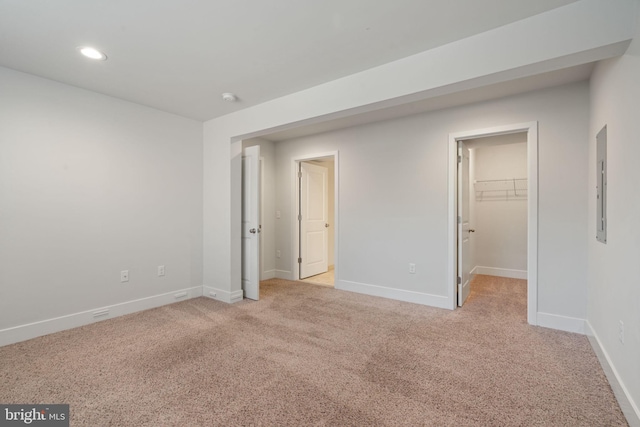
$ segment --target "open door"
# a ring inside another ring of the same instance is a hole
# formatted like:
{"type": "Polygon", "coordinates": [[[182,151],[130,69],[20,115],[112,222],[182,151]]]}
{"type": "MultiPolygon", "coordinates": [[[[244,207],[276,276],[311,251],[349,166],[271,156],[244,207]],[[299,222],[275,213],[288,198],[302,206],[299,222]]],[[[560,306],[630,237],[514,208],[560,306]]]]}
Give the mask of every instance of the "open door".
{"type": "Polygon", "coordinates": [[[259,300],[260,231],[261,233],[260,213],[260,146],[252,146],[244,149],[242,161],[242,287],[245,298],[259,300]]]}
{"type": "Polygon", "coordinates": [[[300,217],[300,279],[323,273],[328,271],[328,168],[309,163],[301,162],[299,175],[300,179],[300,217]]]}
{"type": "Polygon", "coordinates": [[[470,193],[469,182],[469,150],[462,141],[458,141],[458,177],[457,181],[458,207],[457,219],[458,225],[457,237],[458,251],[458,278],[457,301],[458,307],[463,305],[470,292],[470,273],[471,269],[470,250],[470,233],[476,231],[470,229],[469,220],[469,197],[470,193]]]}

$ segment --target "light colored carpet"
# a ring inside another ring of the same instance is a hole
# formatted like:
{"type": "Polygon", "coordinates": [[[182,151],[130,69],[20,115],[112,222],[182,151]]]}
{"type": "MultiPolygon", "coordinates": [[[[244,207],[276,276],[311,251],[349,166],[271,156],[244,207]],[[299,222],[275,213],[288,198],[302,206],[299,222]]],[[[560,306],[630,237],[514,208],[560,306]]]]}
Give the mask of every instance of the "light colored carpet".
{"type": "Polygon", "coordinates": [[[262,283],[260,302],[246,300],[231,306],[204,297],[110,320],[0,348],[0,403],[70,403],[72,426],[276,426],[292,425],[381,426],[620,426],[627,425],[585,336],[528,326],[525,318],[526,281],[478,276],[466,306],[454,312],[282,280],[272,280],[262,283]]]}

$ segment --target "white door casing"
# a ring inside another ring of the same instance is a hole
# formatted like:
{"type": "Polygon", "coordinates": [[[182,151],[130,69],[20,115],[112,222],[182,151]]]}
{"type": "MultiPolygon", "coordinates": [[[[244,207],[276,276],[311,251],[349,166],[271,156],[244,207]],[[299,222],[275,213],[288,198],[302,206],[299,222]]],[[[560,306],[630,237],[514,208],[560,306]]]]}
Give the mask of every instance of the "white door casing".
{"type": "Polygon", "coordinates": [[[254,146],[243,149],[242,166],[242,272],[242,287],[245,298],[259,300],[260,240],[260,233],[261,229],[260,218],[260,146],[254,146]]]}
{"type": "Polygon", "coordinates": [[[469,183],[469,150],[465,145],[463,141],[458,141],[458,225],[457,230],[458,252],[458,278],[457,301],[458,307],[463,305],[470,292],[471,270],[472,269],[470,257],[470,245],[471,231],[469,221],[469,196],[470,192],[469,183]]]}
{"type": "Polygon", "coordinates": [[[300,279],[302,279],[329,271],[328,270],[328,168],[305,162],[300,162],[300,169],[300,231],[300,279]]]}
{"type": "Polygon", "coordinates": [[[527,179],[528,185],[527,220],[527,322],[532,325],[537,325],[538,303],[538,121],[513,124],[469,131],[450,133],[448,146],[449,150],[449,177],[448,182],[449,186],[448,233],[448,268],[450,284],[447,288],[447,306],[453,310],[457,305],[456,291],[457,287],[457,259],[458,255],[457,246],[457,182],[458,178],[457,171],[458,141],[463,140],[521,132],[527,132],[527,179]]]}

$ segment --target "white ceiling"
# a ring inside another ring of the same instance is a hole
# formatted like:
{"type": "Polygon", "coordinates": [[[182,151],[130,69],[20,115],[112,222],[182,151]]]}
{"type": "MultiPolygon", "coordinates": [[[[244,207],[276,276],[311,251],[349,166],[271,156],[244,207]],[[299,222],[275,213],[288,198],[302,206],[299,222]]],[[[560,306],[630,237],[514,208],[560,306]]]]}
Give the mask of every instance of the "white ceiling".
{"type": "Polygon", "coordinates": [[[466,37],[570,3],[576,0],[271,0],[0,0],[0,65],[199,120],[207,120],[466,37]],[[91,45],[105,52],[110,59],[103,62],[92,62],[80,56],[75,48],[82,45],[91,45]],[[240,102],[233,104],[222,101],[219,94],[230,91],[238,95],[240,102]]]}

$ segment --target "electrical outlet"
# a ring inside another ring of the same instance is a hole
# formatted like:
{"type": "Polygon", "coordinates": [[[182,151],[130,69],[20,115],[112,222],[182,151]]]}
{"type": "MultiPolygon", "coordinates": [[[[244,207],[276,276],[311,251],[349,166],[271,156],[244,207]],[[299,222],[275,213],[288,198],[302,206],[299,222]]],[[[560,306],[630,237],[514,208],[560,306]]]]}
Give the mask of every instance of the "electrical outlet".
{"type": "Polygon", "coordinates": [[[122,282],[128,282],[129,280],[129,270],[123,270],[121,271],[120,280],[122,282]]]}
{"type": "Polygon", "coordinates": [[[620,320],[619,323],[619,339],[622,344],[624,344],[625,340],[624,335],[624,324],[622,320],[620,320]]]}
{"type": "Polygon", "coordinates": [[[276,251],[276,256],[277,258],[281,258],[281,251],[279,250],[276,251]]]}
{"type": "Polygon", "coordinates": [[[416,265],[413,263],[409,263],[409,273],[411,274],[415,274],[416,272],[416,265]]]}
{"type": "Polygon", "coordinates": [[[280,219],[281,217],[281,211],[277,210],[276,213],[276,219],[280,219]]]}
{"type": "Polygon", "coordinates": [[[163,265],[159,266],[158,267],[157,272],[158,276],[165,276],[165,266],[163,265]]]}

